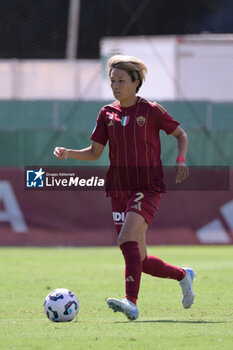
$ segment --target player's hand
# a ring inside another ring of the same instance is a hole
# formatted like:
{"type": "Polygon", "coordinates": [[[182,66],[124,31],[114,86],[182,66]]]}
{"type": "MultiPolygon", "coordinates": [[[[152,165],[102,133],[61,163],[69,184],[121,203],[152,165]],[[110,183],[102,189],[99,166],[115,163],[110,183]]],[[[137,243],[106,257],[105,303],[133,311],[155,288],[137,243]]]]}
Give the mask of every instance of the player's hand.
{"type": "Polygon", "coordinates": [[[176,178],[175,182],[177,183],[181,183],[183,181],[187,178],[188,178],[189,174],[189,170],[185,163],[183,162],[177,162],[176,165],[176,178]]]}
{"type": "Polygon", "coordinates": [[[54,155],[55,155],[57,159],[67,159],[69,155],[69,150],[67,148],[61,147],[55,147],[54,151],[54,155]]]}

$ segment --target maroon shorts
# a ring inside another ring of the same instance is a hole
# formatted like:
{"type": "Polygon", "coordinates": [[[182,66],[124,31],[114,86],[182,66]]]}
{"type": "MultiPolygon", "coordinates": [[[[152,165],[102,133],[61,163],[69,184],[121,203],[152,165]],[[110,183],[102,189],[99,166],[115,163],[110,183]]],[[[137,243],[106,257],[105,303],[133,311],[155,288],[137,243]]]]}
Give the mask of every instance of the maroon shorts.
{"type": "Polygon", "coordinates": [[[147,223],[150,224],[154,217],[156,212],[159,208],[160,203],[161,199],[161,196],[159,192],[154,192],[145,190],[139,191],[136,191],[128,197],[122,198],[111,198],[112,209],[113,219],[117,233],[119,234],[127,212],[131,211],[136,213],[144,217],[147,223]]]}

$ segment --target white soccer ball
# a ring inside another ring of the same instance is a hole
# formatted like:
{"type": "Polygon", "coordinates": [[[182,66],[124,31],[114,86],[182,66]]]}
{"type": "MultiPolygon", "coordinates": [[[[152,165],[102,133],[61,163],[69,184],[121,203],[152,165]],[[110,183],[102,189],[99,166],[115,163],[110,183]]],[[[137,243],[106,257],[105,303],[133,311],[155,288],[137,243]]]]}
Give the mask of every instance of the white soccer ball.
{"type": "Polygon", "coordinates": [[[47,316],[51,321],[56,322],[65,322],[72,321],[75,317],[77,314],[79,310],[79,303],[77,298],[76,295],[69,290],[64,288],[58,288],[49,293],[44,302],[44,311],[47,316]]]}

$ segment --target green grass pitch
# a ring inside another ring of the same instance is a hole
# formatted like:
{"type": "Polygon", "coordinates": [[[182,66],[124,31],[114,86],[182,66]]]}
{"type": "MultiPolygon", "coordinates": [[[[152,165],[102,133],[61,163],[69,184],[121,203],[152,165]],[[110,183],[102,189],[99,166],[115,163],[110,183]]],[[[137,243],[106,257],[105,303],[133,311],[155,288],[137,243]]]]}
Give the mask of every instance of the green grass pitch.
{"type": "Polygon", "coordinates": [[[145,275],[142,276],[138,305],[139,309],[139,319],[130,323],[123,314],[113,312],[107,307],[106,297],[124,298],[123,258],[118,247],[104,248],[0,248],[0,259],[1,282],[0,287],[0,350],[41,350],[71,349],[85,350],[92,349],[99,350],[162,349],[166,350],[195,349],[233,349],[233,246],[205,247],[179,246],[159,247],[148,247],[148,253],[158,256],[168,262],[180,266],[192,266],[197,274],[194,286],[196,298],[192,309],[184,310],[181,303],[181,288],[176,281],[160,279],[145,275]],[[80,304],[79,316],[71,323],[53,323],[47,319],[43,311],[43,302],[49,291],[60,287],[70,288],[77,296],[80,304]]]}

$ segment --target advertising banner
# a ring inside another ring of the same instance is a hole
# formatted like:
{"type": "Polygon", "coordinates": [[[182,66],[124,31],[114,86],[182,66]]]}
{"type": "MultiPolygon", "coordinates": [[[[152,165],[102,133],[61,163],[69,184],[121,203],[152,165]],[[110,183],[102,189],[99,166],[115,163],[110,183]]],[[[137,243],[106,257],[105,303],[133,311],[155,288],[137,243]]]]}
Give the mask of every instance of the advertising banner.
{"type": "MultiPolygon", "coordinates": [[[[0,246],[93,246],[116,245],[117,237],[112,219],[111,200],[105,194],[104,186],[106,169],[89,167],[85,168],[69,168],[33,167],[29,168],[0,168],[0,246]]],[[[160,207],[147,233],[147,244],[233,244],[233,187],[233,170],[228,168],[219,168],[217,169],[202,169],[200,173],[195,169],[193,179],[190,183],[182,184],[175,186],[170,178],[171,174],[165,168],[165,177],[168,189],[167,193],[163,193],[160,207]],[[206,186],[198,187],[197,183],[201,178],[206,180],[206,186]]],[[[114,212],[115,220],[125,214],[114,212]]]]}

